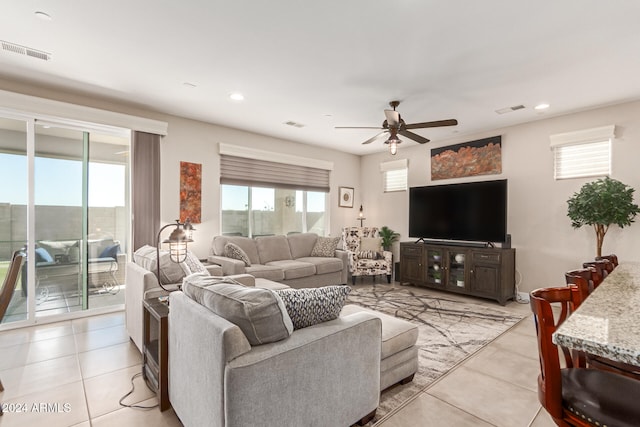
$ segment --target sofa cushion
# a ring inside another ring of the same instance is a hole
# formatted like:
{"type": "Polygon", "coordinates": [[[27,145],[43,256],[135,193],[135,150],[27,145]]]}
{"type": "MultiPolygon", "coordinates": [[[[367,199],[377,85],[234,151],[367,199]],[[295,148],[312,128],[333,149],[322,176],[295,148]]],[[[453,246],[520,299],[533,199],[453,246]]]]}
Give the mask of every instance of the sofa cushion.
{"type": "MultiPolygon", "coordinates": [[[[180,283],[185,276],[185,272],[179,264],[171,261],[170,259],[169,252],[165,250],[161,250],[160,255],[161,279],[163,284],[180,283]]],[[[157,271],[157,263],[156,259],[157,255],[156,248],[148,245],[145,245],[134,252],[133,257],[135,263],[149,271],[151,271],[155,275],[157,271]]]]}
{"type": "Polygon", "coordinates": [[[284,280],[284,273],[281,267],[277,266],[270,266],[259,264],[252,264],[252,267],[245,267],[245,272],[252,275],[257,278],[262,278],[274,281],[279,281],[284,280]]]}
{"type": "Polygon", "coordinates": [[[226,278],[217,278],[207,277],[200,274],[194,274],[185,278],[182,289],[184,293],[219,316],[238,326],[242,331],[251,345],[259,345],[282,340],[288,337],[293,330],[293,325],[281,298],[271,290],[252,287],[246,287],[226,278]]]}
{"type": "Polygon", "coordinates": [[[352,288],[341,285],[316,288],[292,289],[285,289],[272,291],[279,295],[283,300],[290,318],[293,323],[294,329],[300,329],[337,318],[344,304],[346,297],[352,288]]]}
{"type": "Polygon", "coordinates": [[[292,257],[287,239],[284,235],[278,235],[274,236],[262,236],[256,238],[256,245],[261,263],[265,265],[272,261],[287,260],[291,260],[292,257]]]}
{"type": "Polygon", "coordinates": [[[245,266],[251,266],[251,262],[248,256],[244,250],[234,243],[228,242],[225,246],[223,255],[226,257],[243,261],[245,264],[245,266]]]}
{"type": "Polygon", "coordinates": [[[302,277],[312,276],[316,273],[316,269],[314,265],[310,263],[305,262],[301,262],[298,260],[283,260],[281,261],[273,261],[266,264],[269,266],[277,266],[283,270],[285,280],[301,278],[302,277]]]}
{"type": "Polygon", "coordinates": [[[347,304],[342,310],[341,315],[347,315],[359,312],[366,312],[372,314],[381,319],[382,323],[382,339],[381,358],[384,359],[411,347],[416,344],[418,336],[418,326],[405,320],[401,319],[373,310],[351,304],[347,304]]]}
{"type": "Polygon", "coordinates": [[[308,263],[315,265],[316,273],[317,275],[338,272],[343,271],[343,263],[341,259],[334,257],[306,257],[295,260],[298,261],[308,263]]]}
{"type": "Polygon", "coordinates": [[[229,242],[233,243],[240,247],[248,256],[251,264],[260,264],[261,262],[260,258],[259,258],[255,240],[247,237],[237,236],[215,236],[212,243],[213,255],[224,256],[224,247],[229,242]]]}
{"type": "Polygon", "coordinates": [[[295,259],[311,256],[311,252],[315,245],[318,238],[318,235],[314,233],[298,233],[287,236],[292,258],[295,259]]]}
{"type": "Polygon", "coordinates": [[[335,251],[340,240],[340,237],[331,238],[327,237],[323,237],[319,236],[313,249],[311,252],[311,257],[331,257],[335,256],[335,251]]]}

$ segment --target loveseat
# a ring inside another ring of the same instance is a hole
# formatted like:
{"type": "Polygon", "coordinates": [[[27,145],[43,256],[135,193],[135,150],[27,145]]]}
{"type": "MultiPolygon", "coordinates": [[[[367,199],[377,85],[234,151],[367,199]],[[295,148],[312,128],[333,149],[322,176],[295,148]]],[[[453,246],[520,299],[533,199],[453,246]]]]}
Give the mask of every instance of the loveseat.
{"type": "Polygon", "coordinates": [[[341,238],[321,237],[314,233],[300,233],[287,235],[263,236],[252,238],[237,236],[215,236],[212,241],[208,262],[222,266],[223,275],[250,274],[257,278],[262,278],[282,283],[295,288],[304,288],[343,284],[347,284],[348,272],[348,258],[346,252],[337,248],[341,238]]]}
{"type": "MultiPolygon", "coordinates": [[[[185,285],[184,291],[170,293],[169,332],[169,396],[174,410],[185,426],[239,427],[250,426],[348,426],[373,415],[379,403],[381,335],[381,320],[369,313],[358,312],[292,331],[285,310],[278,310],[281,302],[272,303],[273,293],[262,294],[270,308],[258,311],[254,316],[260,324],[231,321],[220,311],[222,303],[217,298],[221,284],[213,285],[211,294],[202,290],[195,294],[185,285]],[[262,323],[267,315],[276,324],[267,328],[262,323]],[[256,342],[258,335],[272,339],[267,343],[256,342]],[[285,329],[284,335],[273,335],[285,329]]],[[[249,290],[235,289],[229,300],[235,303],[249,290]]],[[[250,312],[265,304],[250,303],[250,309],[238,308],[237,313],[250,312]]],[[[315,291],[306,288],[295,292],[315,291]]]]}

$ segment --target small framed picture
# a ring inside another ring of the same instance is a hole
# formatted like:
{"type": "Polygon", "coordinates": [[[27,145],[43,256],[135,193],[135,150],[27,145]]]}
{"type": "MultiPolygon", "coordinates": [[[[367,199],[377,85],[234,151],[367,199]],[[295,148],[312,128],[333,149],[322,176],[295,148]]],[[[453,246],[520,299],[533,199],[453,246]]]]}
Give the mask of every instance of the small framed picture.
{"type": "Polygon", "coordinates": [[[348,187],[339,187],[339,207],[353,208],[354,188],[348,187]]]}

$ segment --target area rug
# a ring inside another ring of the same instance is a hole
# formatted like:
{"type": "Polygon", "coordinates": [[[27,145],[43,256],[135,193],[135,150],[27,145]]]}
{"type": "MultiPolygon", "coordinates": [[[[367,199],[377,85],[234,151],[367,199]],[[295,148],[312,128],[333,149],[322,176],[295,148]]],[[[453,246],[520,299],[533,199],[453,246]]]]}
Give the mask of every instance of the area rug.
{"type": "Polygon", "coordinates": [[[501,308],[497,303],[478,301],[452,294],[436,293],[426,296],[424,290],[408,287],[379,286],[353,287],[346,303],[355,304],[407,320],[418,325],[419,369],[411,383],[393,386],[382,393],[379,406],[374,419],[366,426],[372,426],[392,412],[403,406],[432,383],[462,361],[489,343],[524,317],[501,308]]]}

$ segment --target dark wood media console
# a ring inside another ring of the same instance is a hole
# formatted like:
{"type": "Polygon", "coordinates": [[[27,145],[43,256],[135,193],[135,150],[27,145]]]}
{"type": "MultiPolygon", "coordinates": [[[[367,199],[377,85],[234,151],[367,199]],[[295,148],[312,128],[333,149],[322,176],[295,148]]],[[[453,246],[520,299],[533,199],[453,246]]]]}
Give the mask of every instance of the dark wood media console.
{"type": "Polygon", "coordinates": [[[400,242],[400,283],[410,283],[420,286],[497,300],[501,305],[505,305],[506,301],[515,297],[515,249],[499,248],[486,248],[469,246],[414,242],[400,242]]]}

